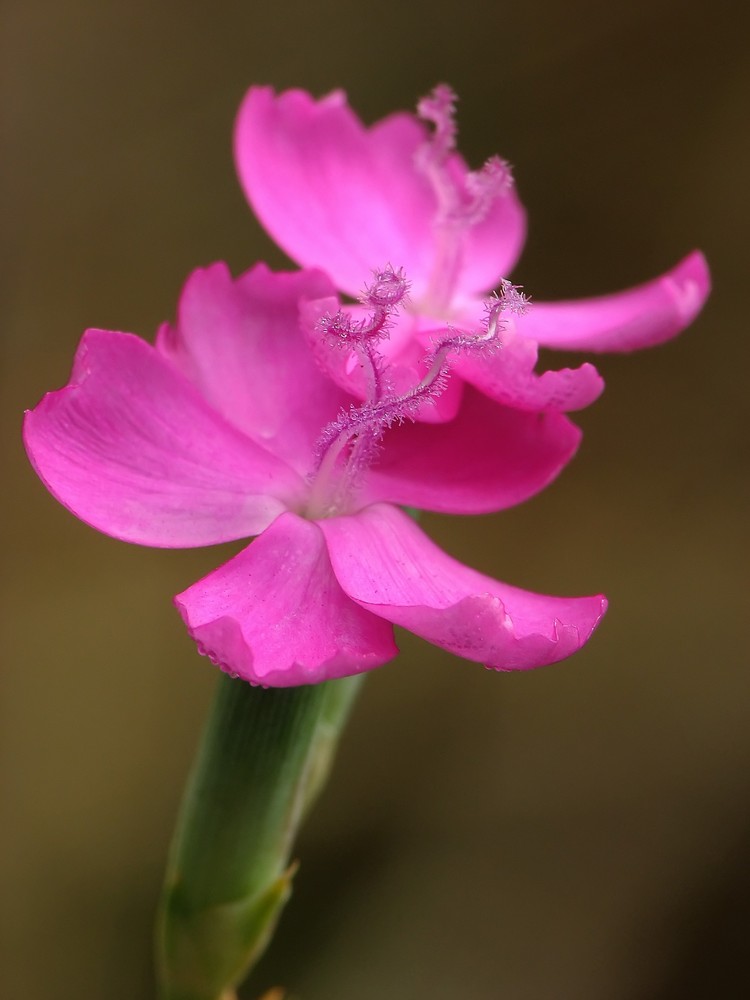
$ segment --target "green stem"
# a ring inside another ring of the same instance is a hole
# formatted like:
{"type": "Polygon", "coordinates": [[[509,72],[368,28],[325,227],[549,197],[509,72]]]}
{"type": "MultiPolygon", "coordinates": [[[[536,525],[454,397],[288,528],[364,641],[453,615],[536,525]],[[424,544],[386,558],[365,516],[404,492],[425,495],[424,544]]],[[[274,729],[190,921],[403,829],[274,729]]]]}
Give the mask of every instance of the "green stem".
{"type": "Polygon", "coordinates": [[[294,867],[289,865],[294,838],[301,820],[325,783],[339,735],[360,682],[360,677],[295,688],[265,690],[222,675],[219,680],[214,704],[187,787],[170,855],[157,927],[157,959],[161,1000],[216,1000],[239,983],[265,949],[290,890],[294,867]]]}

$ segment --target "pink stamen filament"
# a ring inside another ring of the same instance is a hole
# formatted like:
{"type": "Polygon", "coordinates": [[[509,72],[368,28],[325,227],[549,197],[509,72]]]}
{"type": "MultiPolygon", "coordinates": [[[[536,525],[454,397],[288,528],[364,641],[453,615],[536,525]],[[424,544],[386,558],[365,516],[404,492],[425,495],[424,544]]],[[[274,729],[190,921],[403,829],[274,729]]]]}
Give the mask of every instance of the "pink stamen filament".
{"type": "Polygon", "coordinates": [[[485,218],[495,200],[512,187],[512,172],[508,163],[496,156],[489,158],[481,169],[464,175],[463,185],[449,167],[449,160],[456,148],[455,95],[446,85],[438,85],[430,94],[419,102],[417,109],[419,117],[433,125],[433,134],[417,152],[417,166],[428,177],[436,198],[437,210],[434,221],[436,245],[436,255],[423,306],[435,315],[445,315],[453,298],[462,263],[467,232],[485,218]]]}
{"type": "MultiPolygon", "coordinates": [[[[353,342],[354,350],[369,364],[373,378],[370,398],[359,407],[352,406],[324,429],[318,443],[316,464],[311,483],[308,515],[315,518],[331,516],[344,512],[352,501],[362,474],[376,460],[382,436],[393,424],[416,418],[419,408],[426,402],[435,401],[445,388],[449,371],[449,356],[460,351],[490,351],[501,346],[502,314],[506,311],[522,311],[528,301],[511,282],[502,282],[500,294],[489,302],[484,331],[472,334],[461,331],[450,331],[434,343],[433,349],[426,358],[427,372],[416,386],[399,395],[387,393],[381,357],[374,348],[374,337],[368,333],[376,328],[376,317],[369,323],[362,321],[356,324],[341,313],[334,317],[324,317],[319,326],[326,336],[334,329],[342,342],[353,342]]],[[[388,316],[392,315],[397,301],[389,306],[388,316]]],[[[382,321],[377,330],[383,330],[382,321]]]]}

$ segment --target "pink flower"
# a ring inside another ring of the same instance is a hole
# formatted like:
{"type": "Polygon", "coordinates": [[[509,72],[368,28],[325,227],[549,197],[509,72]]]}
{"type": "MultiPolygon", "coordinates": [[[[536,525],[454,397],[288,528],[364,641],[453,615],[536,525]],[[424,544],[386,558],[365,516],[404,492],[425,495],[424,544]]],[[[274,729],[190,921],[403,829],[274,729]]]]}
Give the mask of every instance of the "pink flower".
{"type": "MultiPolygon", "coordinates": [[[[419,103],[418,116],[398,112],[365,129],[339,90],[316,102],[304,91],[292,90],[276,96],[269,87],[251,88],[238,114],[235,136],[235,155],[240,178],[253,209],[274,239],[299,265],[323,267],[343,293],[355,294],[363,273],[375,262],[389,260],[405,269],[413,286],[410,308],[393,332],[388,352],[392,364],[414,378],[431,330],[448,322],[459,327],[476,327],[485,297],[513,269],[524,243],[526,222],[507,163],[494,156],[480,170],[471,172],[455,149],[454,94],[442,85],[419,103]]],[[[566,412],[588,406],[600,393],[604,384],[592,364],[535,374],[538,347],[596,351],[629,351],[657,344],[678,334],[697,316],[709,291],[709,275],[703,255],[695,251],[669,272],[641,286],[604,297],[535,305],[506,323],[502,349],[490,361],[459,357],[454,370],[459,376],[437,406],[421,411],[419,419],[450,420],[459,407],[462,380],[504,405],[526,410],[566,412]]],[[[362,398],[362,385],[339,370],[332,373],[343,387],[362,398]]]]}
{"type": "Polygon", "coordinates": [[[396,504],[456,513],[494,511],[526,499],[554,478],[578,446],[579,432],[562,414],[539,415],[497,405],[469,387],[457,419],[439,426],[405,420],[425,399],[439,397],[454,353],[481,360],[502,328],[508,304],[500,300],[479,334],[458,337],[448,332],[433,347],[420,381],[404,392],[395,387],[377,347],[406,289],[402,274],[386,268],[364,296],[373,316],[356,324],[340,314],[322,316],[317,329],[334,354],[336,340],[355,352],[369,379],[368,401],[361,406],[321,372],[301,330],[298,313],[334,292],[323,273],[272,274],[261,264],[235,281],[221,263],[192,274],[182,294],[176,324],[160,329],[154,347],[130,334],[90,330],[82,338],[68,386],[47,396],[25,417],[25,443],[33,465],[49,490],[80,519],[117,539],[160,547],[202,546],[255,535],[260,536],[236,556],[177,597],[176,604],[199,648],[226,670],[259,685],[284,686],[315,682],[372,669],[395,656],[394,623],[446,649],[499,670],[524,669],[562,660],[590,637],[607,604],[602,597],[564,599],[528,593],[481,575],[441,552],[396,504]]]}

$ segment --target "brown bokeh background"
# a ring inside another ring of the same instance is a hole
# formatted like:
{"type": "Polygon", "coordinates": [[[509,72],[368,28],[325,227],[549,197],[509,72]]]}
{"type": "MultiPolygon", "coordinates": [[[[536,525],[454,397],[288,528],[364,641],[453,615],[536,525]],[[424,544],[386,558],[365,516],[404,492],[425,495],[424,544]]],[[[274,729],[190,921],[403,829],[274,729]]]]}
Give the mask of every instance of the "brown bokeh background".
{"type": "Polygon", "coordinates": [[[260,258],[285,263],[247,210],[232,170],[230,134],[235,107],[251,82],[299,85],[320,93],[342,85],[367,121],[413,103],[438,80],[449,80],[460,93],[461,146],[474,165],[496,150],[511,160],[532,221],[528,246],[515,278],[539,299],[600,293],[647,279],[700,245],[713,265],[715,292],[701,320],[678,341],[638,356],[601,359],[608,392],[579,419],[586,432],[580,455],[552,488],[520,509],[474,520],[425,516],[424,527],[448,551],[479,569],[528,588],[561,593],[608,592],[612,609],[591,646],[565,665],[525,675],[493,675],[403,635],[401,657],[370,678],[347,735],[333,782],[302,837],[297,892],[246,998],[279,981],[305,1000],[496,1000],[712,1000],[750,995],[747,943],[750,926],[750,715],[747,652],[747,354],[748,116],[748,6],[732,2],[636,0],[618,6],[583,0],[334,3],[285,0],[204,5],[138,0],[6,0],[3,12],[5,253],[3,261],[2,718],[2,942],[0,996],[28,1000],[138,1000],[151,997],[150,924],[177,802],[214,681],[213,668],[196,654],[169,602],[173,594],[219,563],[223,552],[158,552],[117,543],[78,523],[48,496],[27,465],[19,440],[21,410],[67,379],[74,348],[86,325],[134,331],[148,337],[173,311],[181,282],[192,267],[223,257],[237,272],[260,258]]]}

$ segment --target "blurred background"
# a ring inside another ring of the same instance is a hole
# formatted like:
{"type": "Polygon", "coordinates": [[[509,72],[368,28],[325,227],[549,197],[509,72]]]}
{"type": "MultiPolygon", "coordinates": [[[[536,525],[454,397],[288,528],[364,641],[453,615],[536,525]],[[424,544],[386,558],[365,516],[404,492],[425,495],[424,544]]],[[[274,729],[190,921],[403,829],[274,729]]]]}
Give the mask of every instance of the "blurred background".
{"type": "Polygon", "coordinates": [[[225,553],[152,551],[117,543],[83,526],[47,495],[25,460],[19,437],[22,410],[67,380],[76,343],[87,325],[131,331],[147,337],[173,312],[182,281],[193,267],[224,258],[237,273],[258,259],[286,263],[248,211],[233,172],[230,141],[234,112],[254,81],[324,92],[341,85],[366,121],[406,107],[443,79],[459,90],[461,147],[473,166],[495,151],[511,160],[531,221],[528,247],[514,278],[539,300],[602,293],[648,279],[699,245],[713,268],[715,292],[699,322],[676,342],[640,355],[599,359],[608,391],[580,420],[586,434],[580,455],[551,489],[517,510],[473,520],[425,516],[426,531],[454,556],[492,575],[542,593],[608,593],[611,611],[591,645],[567,664],[525,675],[494,675],[402,635],[402,656],[370,677],[344,741],[333,780],[297,847],[303,863],[279,934],[243,998],[281,982],[302,1000],[527,1000],[710,1000],[750,996],[750,680],[747,659],[747,373],[748,101],[748,7],[734,2],[639,0],[613,5],[586,0],[337,3],[284,0],[203,5],[139,0],[4,0],[3,15],[5,250],[2,267],[3,623],[0,995],[25,1000],[137,1000],[153,996],[150,949],[152,916],[177,803],[211,694],[215,669],[196,653],[170,603],[171,596],[217,565],[225,553]]]}

